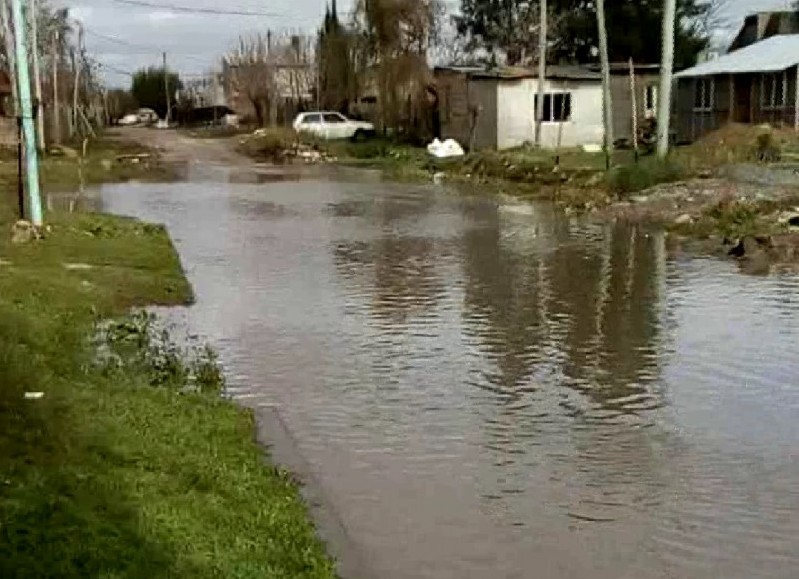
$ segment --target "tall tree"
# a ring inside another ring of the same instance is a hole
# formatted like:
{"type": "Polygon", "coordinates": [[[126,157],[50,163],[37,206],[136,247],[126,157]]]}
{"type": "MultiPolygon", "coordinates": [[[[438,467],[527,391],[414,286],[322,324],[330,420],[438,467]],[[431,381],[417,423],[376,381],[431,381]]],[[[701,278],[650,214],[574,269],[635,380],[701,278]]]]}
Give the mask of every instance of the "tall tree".
{"type": "Polygon", "coordinates": [[[319,105],[326,109],[337,110],[347,114],[354,91],[354,77],[352,51],[353,40],[351,31],[341,24],[338,14],[336,0],[333,0],[332,4],[328,7],[322,27],[319,32],[318,47],[318,77],[319,105]]]}
{"type": "Polygon", "coordinates": [[[162,118],[166,118],[168,98],[166,92],[166,84],[164,80],[166,75],[170,89],[178,90],[183,87],[178,74],[170,71],[165,71],[163,67],[150,67],[136,72],[133,77],[131,92],[134,97],[141,107],[151,108],[162,118]]]}
{"type": "Polygon", "coordinates": [[[539,12],[540,6],[538,0],[461,0],[461,15],[454,17],[459,33],[471,40],[472,46],[486,49],[493,54],[503,53],[509,65],[527,64],[537,52],[537,35],[540,19],[539,12]]]}
{"type": "Polygon", "coordinates": [[[372,76],[377,89],[381,124],[384,129],[395,128],[408,134],[421,133],[421,126],[428,121],[428,90],[431,85],[431,75],[427,59],[429,50],[437,37],[439,20],[443,10],[439,0],[358,0],[356,7],[356,30],[359,36],[360,63],[366,76],[372,76]]]}
{"type": "MultiPolygon", "coordinates": [[[[538,0],[461,0],[461,16],[456,18],[460,34],[471,38],[475,44],[492,51],[505,53],[511,65],[535,60],[524,55],[535,54],[539,18],[537,14],[538,0]]],[[[605,5],[608,40],[608,55],[611,62],[626,62],[632,57],[636,62],[655,63],[660,61],[661,51],[659,42],[652,42],[651,31],[660,29],[663,12],[663,0],[613,0],[605,5]]],[[[599,38],[595,0],[550,0],[550,61],[584,62],[596,62],[599,51],[599,38]]],[[[709,5],[706,0],[676,0],[677,24],[675,51],[675,66],[679,68],[694,64],[699,53],[707,46],[708,36],[702,24],[709,5]]]]}

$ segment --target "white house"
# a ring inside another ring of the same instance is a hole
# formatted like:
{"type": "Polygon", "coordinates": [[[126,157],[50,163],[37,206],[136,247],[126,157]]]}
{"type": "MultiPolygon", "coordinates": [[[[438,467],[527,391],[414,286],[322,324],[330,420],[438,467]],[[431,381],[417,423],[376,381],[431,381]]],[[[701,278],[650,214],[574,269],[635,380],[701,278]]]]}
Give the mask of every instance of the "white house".
{"type": "MultiPolygon", "coordinates": [[[[536,109],[538,84],[536,72],[530,69],[508,68],[487,70],[475,67],[442,67],[435,70],[443,137],[456,139],[465,144],[480,148],[507,149],[535,142],[536,109]]],[[[542,134],[542,145],[549,148],[588,145],[602,145],[604,138],[602,111],[602,86],[600,73],[589,68],[576,66],[549,66],[546,74],[542,134]]]]}

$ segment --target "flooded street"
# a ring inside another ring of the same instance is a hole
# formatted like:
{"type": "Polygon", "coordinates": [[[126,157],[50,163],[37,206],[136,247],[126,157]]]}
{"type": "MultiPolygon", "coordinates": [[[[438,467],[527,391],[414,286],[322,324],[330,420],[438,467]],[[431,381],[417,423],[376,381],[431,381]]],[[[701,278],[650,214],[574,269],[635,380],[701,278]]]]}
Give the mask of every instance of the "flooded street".
{"type": "Polygon", "coordinates": [[[732,262],[669,256],[663,235],[618,225],[591,225],[563,217],[549,205],[521,205],[486,194],[468,195],[434,186],[385,183],[367,173],[293,177],[196,166],[185,183],[105,186],[103,209],[168,224],[198,297],[197,305],[178,316],[219,350],[233,396],[248,407],[273,406],[364,562],[359,576],[379,579],[544,578],[796,578],[799,562],[799,276],[746,277],[732,262]]]}

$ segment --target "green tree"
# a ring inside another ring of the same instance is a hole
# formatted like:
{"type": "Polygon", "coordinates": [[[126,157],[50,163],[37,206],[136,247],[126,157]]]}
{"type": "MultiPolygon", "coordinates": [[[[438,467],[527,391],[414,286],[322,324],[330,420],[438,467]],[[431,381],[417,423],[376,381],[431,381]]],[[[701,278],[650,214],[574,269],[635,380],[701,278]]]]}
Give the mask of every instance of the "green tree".
{"type": "Polygon", "coordinates": [[[351,100],[355,91],[352,32],[339,22],[336,0],[333,0],[332,5],[328,7],[323,25],[319,32],[318,47],[319,84],[320,100],[323,108],[348,113],[351,100]]]}
{"type": "MultiPolygon", "coordinates": [[[[461,15],[457,20],[460,34],[472,37],[476,44],[494,52],[501,51],[507,53],[509,63],[516,64],[532,47],[528,38],[535,37],[537,22],[535,11],[537,0],[461,0],[461,15]]],[[[611,62],[625,62],[630,58],[642,63],[659,63],[661,54],[661,44],[655,31],[660,31],[663,12],[663,0],[614,0],[606,3],[609,58],[611,62]]],[[[550,0],[550,61],[584,63],[597,61],[599,45],[595,0],[550,0]]],[[[675,67],[680,68],[695,64],[698,55],[707,45],[708,39],[701,25],[709,5],[701,0],[678,0],[675,57],[675,67]]]]}
{"type": "Polygon", "coordinates": [[[175,102],[175,92],[183,88],[178,74],[168,70],[165,72],[164,67],[150,67],[136,72],[133,77],[131,93],[140,106],[153,109],[162,119],[167,115],[167,101],[175,102]],[[167,82],[169,87],[169,100],[167,97],[166,86],[167,82]],[[168,79],[165,84],[165,75],[168,79]]]}

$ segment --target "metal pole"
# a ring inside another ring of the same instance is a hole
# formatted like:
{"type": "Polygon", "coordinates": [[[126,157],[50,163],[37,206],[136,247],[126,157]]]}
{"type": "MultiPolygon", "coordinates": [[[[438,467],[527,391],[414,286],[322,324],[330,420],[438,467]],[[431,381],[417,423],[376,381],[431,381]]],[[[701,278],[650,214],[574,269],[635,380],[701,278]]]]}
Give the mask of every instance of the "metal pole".
{"type": "Polygon", "coordinates": [[[29,201],[32,224],[36,227],[41,227],[43,223],[39,184],[39,170],[35,131],[33,119],[33,107],[28,66],[29,62],[25,36],[26,31],[22,8],[22,0],[12,0],[12,6],[19,90],[25,146],[29,201]]]}
{"type": "Polygon", "coordinates": [[[31,23],[31,36],[32,58],[36,104],[37,146],[40,151],[44,151],[46,147],[45,138],[45,128],[43,108],[42,81],[41,83],[38,33],[39,19],[38,15],[37,0],[29,0],[30,2],[28,17],[31,23]]]}
{"type": "Polygon", "coordinates": [[[545,87],[546,77],[547,41],[548,30],[547,29],[547,23],[548,13],[546,0],[540,0],[540,16],[539,39],[538,94],[536,109],[535,138],[535,143],[537,147],[542,147],[542,126],[544,114],[545,87]]]}
{"type": "Polygon", "coordinates": [[[658,157],[665,158],[669,151],[670,119],[672,92],[674,53],[676,8],[676,0],[664,0],[664,7],[662,37],[662,57],[658,117],[657,121],[658,133],[658,157]]]}

